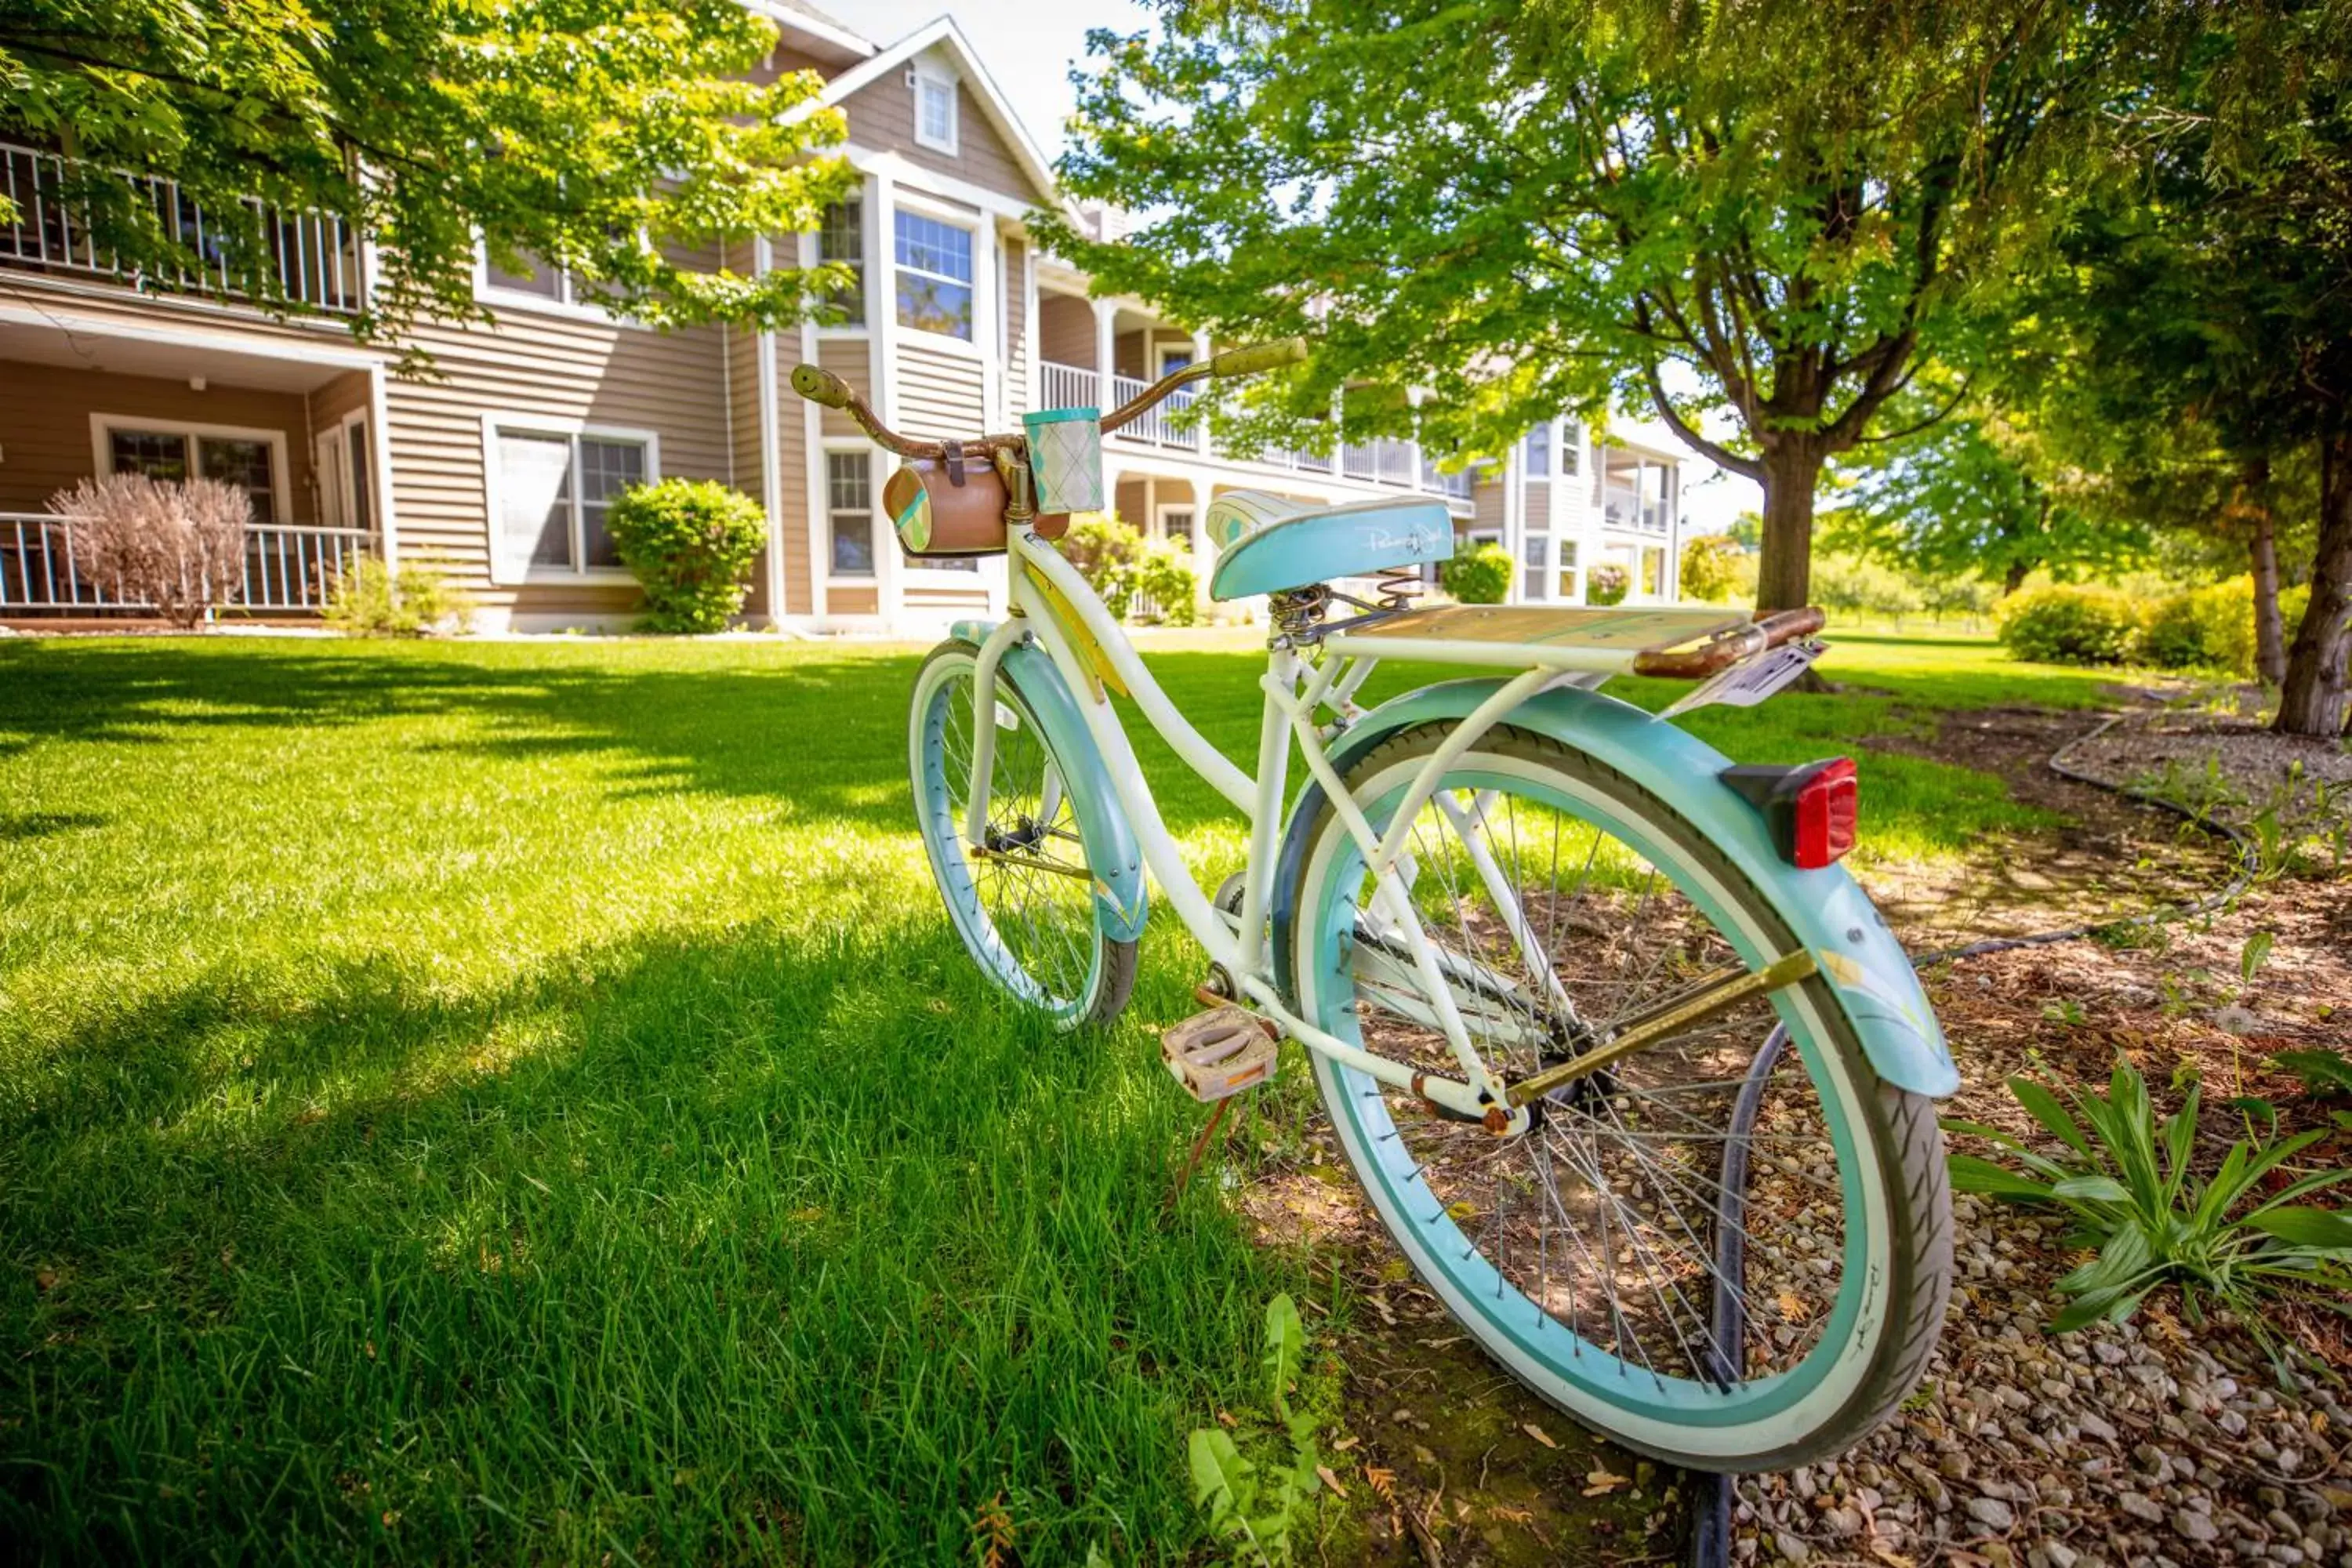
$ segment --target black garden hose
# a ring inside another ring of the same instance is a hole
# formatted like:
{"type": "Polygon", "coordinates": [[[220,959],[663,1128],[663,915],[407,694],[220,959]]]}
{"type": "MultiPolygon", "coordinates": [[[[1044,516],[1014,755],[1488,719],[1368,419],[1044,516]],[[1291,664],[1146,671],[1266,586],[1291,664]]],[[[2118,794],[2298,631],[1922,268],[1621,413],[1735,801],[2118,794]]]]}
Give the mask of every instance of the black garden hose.
{"type": "MultiPolygon", "coordinates": [[[[1763,1089],[1788,1037],[1785,1026],[1776,1025],[1757,1052],[1735,1107],[1720,1174],[1711,1335],[1719,1370],[1727,1379],[1744,1376],[1745,1204],[1749,1166],[1747,1142],[1760,1107],[1763,1089]]],[[[1916,969],[2004,952],[2066,942],[2201,914],[2236,900],[2261,870],[2260,850],[2244,832],[2147,787],[2109,783],[2066,764],[2066,754],[2103,735],[2127,716],[2118,712],[2058,749],[2046,763],[2060,776],[2171,811],[2203,830],[2229,839],[2239,851],[2238,869],[2227,886],[2185,907],[2163,905],[2134,916],[2011,938],[1993,938],[1945,947],[1912,958],[1916,969]]],[[[1695,1502],[1688,1562],[1692,1568],[1723,1568],[1729,1563],[1737,1477],[1706,1472],[1695,1502]]]]}

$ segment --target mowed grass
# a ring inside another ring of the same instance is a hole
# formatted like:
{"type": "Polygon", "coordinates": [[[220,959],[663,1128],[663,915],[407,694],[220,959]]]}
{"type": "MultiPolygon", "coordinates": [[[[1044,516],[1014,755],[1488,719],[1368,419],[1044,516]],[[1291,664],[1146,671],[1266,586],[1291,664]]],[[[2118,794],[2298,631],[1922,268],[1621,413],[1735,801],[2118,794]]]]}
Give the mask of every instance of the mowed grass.
{"type": "MultiPolygon", "coordinates": [[[[1115,1031],[1059,1039],[993,1001],[948,932],[908,825],[902,716],[918,651],[757,644],[364,645],[299,641],[133,639],[0,644],[0,1536],[26,1552],[129,1561],[191,1558],[928,1561],[969,1556],[974,1517],[1001,1497],[1024,1562],[1183,1559],[1201,1540],[1182,1475],[1185,1430],[1250,1401],[1265,1296],[1307,1289],[1300,1258],[1259,1251],[1212,1182],[1165,1213],[1171,1174],[1200,1118],[1158,1067],[1152,1030],[1188,1011],[1199,961],[1162,911],[1149,940],[1135,1008],[1115,1031]]],[[[1703,713],[1693,726],[1748,761],[1827,754],[1907,705],[2096,701],[2100,679],[2009,666],[1985,646],[1874,641],[1841,648],[1834,672],[1894,695],[1781,699],[1759,711],[1703,713]]],[[[1864,756],[1867,848],[1938,854],[2032,822],[1982,774],[1874,753],[1864,756]]],[[[1254,655],[1169,650],[1152,660],[1213,740],[1239,758],[1255,743],[1254,655]]],[[[1204,877],[1238,867],[1241,827],[1141,736],[1170,821],[1204,877]]]]}

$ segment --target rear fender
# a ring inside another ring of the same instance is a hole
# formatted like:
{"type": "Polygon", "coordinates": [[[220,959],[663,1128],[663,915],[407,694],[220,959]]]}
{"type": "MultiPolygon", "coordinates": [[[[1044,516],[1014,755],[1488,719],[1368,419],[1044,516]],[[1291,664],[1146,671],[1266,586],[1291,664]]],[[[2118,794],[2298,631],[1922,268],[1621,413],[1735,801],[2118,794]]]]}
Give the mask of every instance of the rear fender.
{"type": "MultiPolygon", "coordinates": [[[[1957,1090],[1959,1075],[1908,957],[1866,895],[1842,865],[1804,871],[1780,858],[1763,816],[1717,776],[1730,761],[1696,737],[1630,704],[1587,690],[1557,688],[1532,698],[1502,721],[1595,757],[1666,802],[1703,833],[1786,914],[1799,942],[1813,952],[1854,1022],[1866,1057],[1882,1078],[1906,1089],[1940,1099],[1957,1090]]],[[[1340,773],[1381,742],[1412,725],[1465,717],[1503,683],[1493,679],[1444,682],[1402,696],[1360,718],[1332,749],[1331,763],[1340,773]]],[[[1275,909],[1276,952],[1289,952],[1297,878],[1303,873],[1307,826],[1323,805],[1320,785],[1309,784],[1293,812],[1284,842],[1275,909]]]]}
{"type": "MultiPolygon", "coordinates": [[[[1146,924],[1147,893],[1140,849],[1118,805],[1106,765],[1060,671],[1050,657],[1025,637],[1007,649],[999,667],[1015,684],[1063,769],[1065,789],[1079,822],[1094,881],[1094,899],[1104,933],[1115,941],[1139,941],[1146,924]]],[[[967,619],[950,626],[950,637],[980,647],[996,629],[997,623],[967,619]]]]}

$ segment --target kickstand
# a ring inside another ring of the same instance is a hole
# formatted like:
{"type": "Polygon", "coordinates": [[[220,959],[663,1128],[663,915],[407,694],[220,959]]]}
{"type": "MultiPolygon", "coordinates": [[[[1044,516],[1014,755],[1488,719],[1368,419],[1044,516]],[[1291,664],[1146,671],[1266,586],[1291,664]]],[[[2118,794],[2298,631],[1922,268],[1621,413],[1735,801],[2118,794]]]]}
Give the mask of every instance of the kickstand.
{"type": "Polygon", "coordinates": [[[1202,1131],[1192,1146],[1183,1169],[1169,1195],[1166,1207],[1171,1212],[1175,1209],[1212,1139],[1216,1132],[1231,1100],[1227,1098],[1216,1100],[1212,1115],[1202,1131]]]}

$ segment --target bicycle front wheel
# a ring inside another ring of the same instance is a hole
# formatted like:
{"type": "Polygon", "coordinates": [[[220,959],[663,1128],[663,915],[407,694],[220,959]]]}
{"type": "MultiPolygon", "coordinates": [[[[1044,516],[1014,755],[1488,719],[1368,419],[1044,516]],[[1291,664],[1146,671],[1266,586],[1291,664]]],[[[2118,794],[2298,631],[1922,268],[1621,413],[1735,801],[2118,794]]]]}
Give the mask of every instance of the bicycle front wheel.
{"type": "Polygon", "coordinates": [[[1006,993],[1064,1028],[1111,1019],[1125,1006],[1136,972],[1138,943],[1113,938],[1102,929],[1083,825],[1071,799],[1070,775],[1013,671],[1000,667],[992,711],[981,715],[973,706],[979,648],[959,638],[935,647],[918,673],[910,721],[910,761],[919,826],[934,878],[951,921],[974,961],[1006,993]],[[983,724],[995,737],[983,841],[976,847],[965,838],[975,739],[983,724]]]}
{"type": "MultiPolygon", "coordinates": [[[[1501,1136],[1318,1055],[1314,1071],[1342,1145],[1381,1218],[1417,1270],[1495,1360],[1586,1425],[1669,1462],[1706,1469],[1780,1469],[1848,1447],[1906,1396],[1927,1363],[1948,1292],[1951,1215],[1933,1103],[1876,1077],[1835,989],[1819,976],[1716,1013],[1535,1102],[1527,1131],[1501,1136]],[[1727,1200],[1726,1150],[1738,1146],[1749,1165],[1744,1213],[1727,1200]],[[1719,1295],[1744,1308],[1744,1335],[1721,1334],[1719,1295]],[[1787,1026],[1790,1047],[1756,1064],[1775,1025],[1787,1026]],[[1732,1265],[1720,1243],[1736,1230],[1745,1267],[1732,1265]]],[[[1498,727],[1453,764],[1406,838],[1412,902],[1473,1046],[1490,1069],[1516,1079],[1566,1060],[1620,1024],[1787,954],[1795,942],[1773,899],[1664,801],[1600,763],[1541,735],[1498,727]]],[[[1336,1037],[1432,1074],[1462,1075],[1402,930],[1376,911],[1361,851],[1327,799],[1310,818],[1282,950],[1299,1014],[1336,1037]]],[[[1344,780],[1375,826],[1391,823],[1409,785],[1453,727],[1441,721],[1405,731],[1360,757],[1344,780]]]]}

